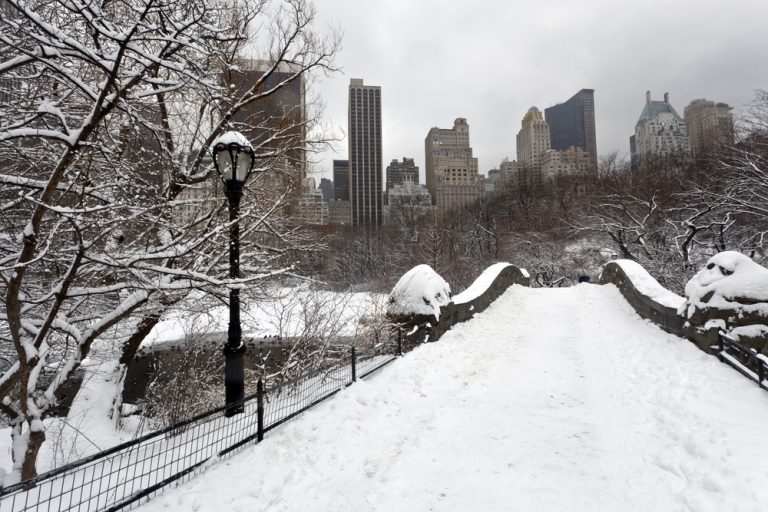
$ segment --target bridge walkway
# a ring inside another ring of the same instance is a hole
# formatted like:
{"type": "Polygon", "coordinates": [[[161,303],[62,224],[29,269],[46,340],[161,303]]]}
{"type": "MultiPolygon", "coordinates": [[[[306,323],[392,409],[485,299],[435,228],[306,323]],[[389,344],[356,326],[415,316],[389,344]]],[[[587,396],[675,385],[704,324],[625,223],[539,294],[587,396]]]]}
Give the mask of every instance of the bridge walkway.
{"type": "Polygon", "coordinates": [[[179,489],[170,490],[146,505],[146,510],[205,510],[233,506],[232,510],[335,511],[585,510],[693,510],[697,511],[762,510],[768,500],[768,435],[768,394],[686,341],[665,333],[637,316],[614,286],[583,285],[559,289],[532,289],[514,286],[475,319],[452,328],[439,342],[420,347],[367,382],[361,382],[270,435],[262,444],[217,466],[179,489]]]}

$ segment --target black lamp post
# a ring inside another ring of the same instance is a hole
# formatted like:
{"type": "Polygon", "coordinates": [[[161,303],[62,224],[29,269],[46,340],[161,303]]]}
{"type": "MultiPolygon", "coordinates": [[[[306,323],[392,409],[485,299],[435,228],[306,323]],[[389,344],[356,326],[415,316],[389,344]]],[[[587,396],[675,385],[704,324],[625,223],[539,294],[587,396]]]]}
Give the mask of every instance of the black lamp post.
{"type": "MultiPolygon", "coordinates": [[[[230,279],[239,279],[239,207],[244,185],[253,167],[254,159],[252,147],[245,137],[238,132],[231,131],[225,133],[214,141],[212,152],[214,165],[225,185],[225,193],[228,200],[230,227],[229,247],[230,279]]],[[[240,310],[239,289],[231,288],[230,293],[228,338],[223,350],[225,357],[225,397],[227,408],[225,413],[228,417],[243,412],[244,384],[244,355],[246,348],[242,340],[242,333],[240,319],[240,310]]]]}

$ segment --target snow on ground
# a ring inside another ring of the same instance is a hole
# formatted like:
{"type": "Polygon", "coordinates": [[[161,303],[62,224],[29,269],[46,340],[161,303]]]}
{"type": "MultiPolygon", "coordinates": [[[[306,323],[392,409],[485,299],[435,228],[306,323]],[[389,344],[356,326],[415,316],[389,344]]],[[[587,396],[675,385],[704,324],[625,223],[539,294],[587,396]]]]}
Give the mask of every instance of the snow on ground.
{"type": "Polygon", "coordinates": [[[736,372],[682,340],[640,319],[612,285],[598,286],[584,284],[568,289],[532,289],[514,286],[484,312],[450,330],[438,343],[421,346],[367,381],[357,383],[335,397],[267,435],[263,443],[224,460],[177,489],[170,489],[144,506],[142,510],[320,511],[384,511],[631,510],[758,511],[768,503],[766,453],[768,449],[768,395],[736,372]]]}
{"type": "MultiPolygon", "coordinates": [[[[109,417],[118,385],[116,372],[120,349],[118,345],[100,340],[93,345],[88,357],[82,362],[81,369],[85,372],[80,390],[73,401],[67,418],[51,417],[44,420],[46,439],[41,447],[37,462],[38,473],[48,471],[131,440],[141,434],[143,426],[138,416],[124,418],[122,430],[115,429],[113,420],[109,417]]],[[[11,431],[9,427],[0,428],[0,476],[11,471],[13,465],[11,451],[11,431]]],[[[8,486],[9,481],[3,483],[8,486]]]]}
{"type": "MultiPolygon", "coordinates": [[[[137,416],[123,419],[123,427],[119,430],[114,429],[114,421],[108,417],[116,391],[115,369],[120,353],[119,344],[105,340],[98,340],[82,367],[85,371],[84,384],[74,401],[67,418],[50,418],[45,420],[46,440],[41,449],[37,467],[39,472],[47,471],[130,440],[146,432],[146,427],[137,416]]],[[[318,328],[343,336],[354,335],[362,317],[384,312],[387,296],[383,294],[316,291],[300,287],[275,289],[272,294],[274,298],[257,301],[244,301],[242,316],[244,335],[253,337],[274,336],[289,337],[301,332],[306,322],[310,322],[318,328]]],[[[229,310],[226,306],[219,306],[204,313],[192,314],[186,311],[169,313],[150,334],[143,345],[148,346],[182,339],[190,332],[227,332],[229,310]]],[[[10,428],[0,428],[0,480],[12,469],[10,428]]]]}
{"type": "MultiPolygon", "coordinates": [[[[255,300],[241,299],[241,318],[244,336],[258,338],[269,336],[292,337],[302,332],[306,320],[317,321],[318,316],[323,316],[326,325],[332,321],[339,325],[338,336],[349,336],[354,335],[360,319],[366,315],[384,312],[387,295],[370,293],[340,293],[328,291],[314,291],[304,288],[279,288],[270,293],[274,298],[255,300]],[[333,321],[327,317],[337,317],[333,321]]],[[[197,314],[191,314],[187,311],[168,314],[149,334],[142,346],[148,346],[182,339],[191,331],[214,332],[227,332],[230,312],[225,304],[197,314]]]]}

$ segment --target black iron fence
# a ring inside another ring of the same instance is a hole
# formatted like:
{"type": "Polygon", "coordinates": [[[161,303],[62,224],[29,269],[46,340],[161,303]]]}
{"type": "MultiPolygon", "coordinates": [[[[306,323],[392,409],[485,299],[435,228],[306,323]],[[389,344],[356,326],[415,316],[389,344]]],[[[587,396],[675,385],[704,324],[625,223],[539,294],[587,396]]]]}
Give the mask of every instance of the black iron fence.
{"type": "Polygon", "coordinates": [[[352,347],[338,362],[291,381],[281,383],[270,388],[258,382],[256,393],[243,399],[243,413],[227,418],[224,413],[228,406],[221,407],[169,427],[40,475],[34,478],[0,490],[0,512],[45,511],[114,511],[123,509],[147,499],[164,487],[188,477],[218,457],[226,455],[248,444],[261,441],[265,433],[328,398],[358,379],[366,377],[394,360],[402,351],[402,346],[398,343],[384,343],[366,351],[352,347]]]}
{"type": "Polygon", "coordinates": [[[768,377],[768,357],[757,352],[742,345],[737,341],[721,331],[718,336],[718,350],[717,355],[720,361],[727,363],[748,378],[754,381],[763,389],[768,390],[768,383],[765,378],[768,377]]]}

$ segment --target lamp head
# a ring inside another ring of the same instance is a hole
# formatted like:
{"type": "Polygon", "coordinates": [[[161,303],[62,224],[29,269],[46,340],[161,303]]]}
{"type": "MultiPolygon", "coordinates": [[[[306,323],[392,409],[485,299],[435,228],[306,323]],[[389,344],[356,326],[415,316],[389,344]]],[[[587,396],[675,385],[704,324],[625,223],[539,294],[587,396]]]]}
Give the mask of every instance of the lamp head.
{"type": "Polygon", "coordinates": [[[223,134],[214,141],[212,145],[212,154],[215,167],[218,173],[225,182],[230,181],[235,181],[242,185],[246,182],[253,167],[254,161],[254,156],[252,147],[248,140],[240,133],[235,131],[230,131],[223,134]]]}

